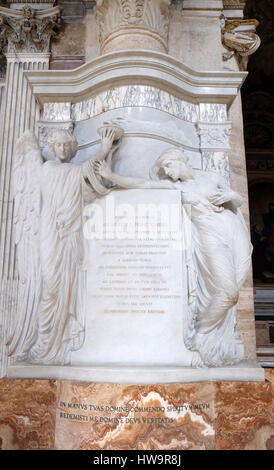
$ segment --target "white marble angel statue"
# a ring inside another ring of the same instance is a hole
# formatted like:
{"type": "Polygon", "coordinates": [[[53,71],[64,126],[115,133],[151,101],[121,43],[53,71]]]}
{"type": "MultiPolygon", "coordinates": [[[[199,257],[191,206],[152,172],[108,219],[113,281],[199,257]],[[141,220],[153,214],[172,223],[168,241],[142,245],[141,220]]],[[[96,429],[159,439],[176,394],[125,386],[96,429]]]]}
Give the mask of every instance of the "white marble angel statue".
{"type": "MultiPolygon", "coordinates": [[[[106,194],[110,191],[103,183],[102,178],[95,174],[93,168],[93,158],[83,163],[70,163],[77,150],[77,141],[68,130],[57,130],[47,142],[55,160],[44,162],[35,136],[29,130],[19,139],[16,145],[13,173],[13,186],[15,205],[14,225],[19,279],[19,286],[17,314],[8,343],[9,355],[18,360],[43,364],[64,364],[69,363],[71,351],[79,349],[84,341],[84,285],[82,220],[84,204],[92,202],[95,198],[106,194]]],[[[110,126],[106,126],[101,133],[101,148],[95,158],[100,161],[106,158],[111,159],[113,153],[120,144],[115,141],[116,131],[110,126]]]]}
{"type": "Polygon", "coordinates": [[[182,149],[172,147],[160,156],[151,170],[151,180],[120,176],[112,172],[111,168],[104,162],[96,162],[95,171],[121,188],[176,189],[181,191],[182,203],[191,205],[191,247],[186,249],[186,260],[188,276],[188,299],[189,307],[187,312],[183,312],[184,340],[186,347],[194,352],[192,366],[201,366],[216,367],[234,364],[244,359],[243,345],[236,333],[236,306],[240,289],[249,271],[251,252],[251,245],[247,228],[239,208],[243,202],[240,195],[230,189],[226,181],[217,173],[192,169],[188,164],[188,160],[182,149]]]}

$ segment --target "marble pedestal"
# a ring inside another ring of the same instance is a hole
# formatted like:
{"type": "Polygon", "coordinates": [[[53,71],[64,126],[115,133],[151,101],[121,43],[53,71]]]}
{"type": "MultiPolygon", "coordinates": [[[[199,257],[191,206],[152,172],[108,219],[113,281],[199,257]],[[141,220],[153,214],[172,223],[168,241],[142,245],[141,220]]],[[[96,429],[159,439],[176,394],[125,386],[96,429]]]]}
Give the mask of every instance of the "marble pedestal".
{"type": "Polygon", "coordinates": [[[273,450],[274,429],[273,424],[273,370],[266,370],[267,381],[263,382],[207,382],[201,383],[149,385],[130,385],[41,380],[0,380],[0,447],[4,450],[26,449],[89,450],[226,450],[273,450]]]}

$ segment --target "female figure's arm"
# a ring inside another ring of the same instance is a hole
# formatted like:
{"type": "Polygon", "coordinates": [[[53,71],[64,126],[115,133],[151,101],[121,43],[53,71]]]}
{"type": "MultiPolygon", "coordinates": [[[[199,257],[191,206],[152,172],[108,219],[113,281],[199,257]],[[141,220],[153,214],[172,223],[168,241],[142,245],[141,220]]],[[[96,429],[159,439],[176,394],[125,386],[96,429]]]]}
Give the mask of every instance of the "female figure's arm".
{"type": "Polygon", "coordinates": [[[118,186],[125,189],[174,189],[174,185],[171,181],[165,180],[161,180],[157,181],[147,180],[140,178],[127,177],[121,176],[112,172],[111,168],[107,165],[105,161],[99,161],[94,163],[94,168],[97,173],[104,178],[105,178],[112,182],[118,186]]]}
{"type": "Polygon", "coordinates": [[[99,151],[96,156],[91,158],[82,164],[82,170],[84,179],[88,186],[92,186],[96,185],[97,190],[104,190],[104,188],[107,188],[107,182],[101,179],[100,175],[95,173],[95,168],[94,166],[95,162],[103,162],[107,161],[109,165],[111,165],[112,157],[114,153],[119,147],[121,143],[121,139],[115,142],[116,134],[114,129],[110,127],[106,127],[102,132],[101,137],[101,146],[99,151]]]}

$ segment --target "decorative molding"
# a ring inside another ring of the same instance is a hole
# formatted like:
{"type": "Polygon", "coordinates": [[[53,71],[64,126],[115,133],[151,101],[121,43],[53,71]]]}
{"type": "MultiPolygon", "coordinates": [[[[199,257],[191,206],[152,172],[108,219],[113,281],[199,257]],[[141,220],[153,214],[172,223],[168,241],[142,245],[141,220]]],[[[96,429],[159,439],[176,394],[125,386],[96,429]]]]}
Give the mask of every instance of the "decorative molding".
{"type": "Polygon", "coordinates": [[[193,104],[208,103],[231,104],[236,96],[247,74],[246,72],[233,72],[226,70],[222,71],[202,72],[193,70],[172,57],[158,52],[150,51],[119,51],[99,57],[75,70],[65,71],[33,72],[26,72],[25,75],[38,101],[42,104],[46,102],[63,102],[70,101],[74,103],[90,99],[91,96],[95,96],[109,89],[122,86],[138,84],[158,88],[184,101],[192,102],[193,104]]]}
{"type": "Polygon", "coordinates": [[[235,55],[236,55],[241,70],[246,70],[248,60],[248,56],[252,55],[260,46],[261,42],[260,38],[255,32],[259,22],[255,19],[239,19],[227,20],[222,14],[221,21],[222,44],[229,50],[223,54],[223,60],[226,61],[230,59],[235,55]]]}
{"type": "Polygon", "coordinates": [[[151,48],[148,41],[148,48],[150,48],[167,52],[167,43],[169,28],[169,6],[172,0],[97,0],[96,17],[99,28],[99,39],[102,53],[111,51],[121,49],[121,44],[124,49],[124,42],[125,37],[130,38],[127,42],[127,48],[141,48],[138,42],[138,38],[141,34],[143,38],[151,42],[151,48]],[[132,42],[129,40],[132,36],[132,42]]]}
{"type": "Polygon", "coordinates": [[[230,10],[239,9],[243,9],[246,3],[246,0],[223,0],[224,9],[230,10]]]}
{"type": "Polygon", "coordinates": [[[205,123],[199,122],[197,125],[197,131],[200,138],[200,145],[201,149],[225,149],[230,150],[230,145],[229,140],[231,128],[231,123],[226,122],[223,124],[216,125],[215,123],[205,123]]]}
{"type": "Polygon", "coordinates": [[[223,0],[183,0],[183,10],[209,10],[222,10],[223,8],[223,0]]]}
{"type": "Polygon", "coordinates": [[[182,9],[181,13],[184,18],[197,18],[195,19],[203,18],[218,19],[223,9],[223,0],[184,0],[183,2],[182,9]]]}
{"type": "Polygon", "coordinates": [[[25,5],[19,10],[11,9],[3,7],[0,7],[0,48],[6,43],[8,44],[7,51],[10,53],[22,53],[26,52],[41,53],[48,52],[51,38],[57,38],[60,25],[60,16],[61,8],[58,6],[53,8],[41,10],[36,10],[29,5],[25,5]]]}

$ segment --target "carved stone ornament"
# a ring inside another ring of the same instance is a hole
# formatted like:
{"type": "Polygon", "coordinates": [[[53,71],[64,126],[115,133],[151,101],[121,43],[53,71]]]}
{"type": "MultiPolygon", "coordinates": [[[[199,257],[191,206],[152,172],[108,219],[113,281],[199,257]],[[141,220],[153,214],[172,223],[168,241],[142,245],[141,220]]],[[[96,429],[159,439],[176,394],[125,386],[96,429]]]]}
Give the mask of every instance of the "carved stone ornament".
{"type": "Polygon", "coordinates": [[[29,5],[25,5],[19,10],[14,10],[2,7],[0,7],[0,48],[3,48],[6,43],[8,44],[8,53],[33,52],[37,52],[41,53],[48,52],[50,39],[57,37],[60,26],[60,7],[37,11],[29,5]]]}
{"type": "Polygon", "coordinates": [[[200,138],[200,144],[202,149],[211,149],[216,148],[229,149],[230,147],[229,140],[231,128],[231,124],[226,124],[217,126],[213,123],[197,123],[197,131],[200,138]]]}
{"type": "Polygon", "coordinates": [[[224,8],[225,9],[243,9],[245,5],[246,1],[247,0],[223,0],[224,8]]]}
{"type": "Polygon", "coordinates": [[[259,23],[256,19],[240,19],[226,20],[224,16],[221,17],[222,39],[222,43],[229,51],[223,54],[223,60],[226,61],[230,59],[236,54],[241,70],[245,69],[247,64],[247,57],[253,54],[260,47],[261,41],[259,36],[254,32],[259,23]]]}
{"type": "Polygon", "coordinates": [[[142,34],[142,40],[143,48],[159,50],[167,53],[167,42],[169,27],[169,10],[170,0],[97,0],[96,16],[99,27],[99,37],[102,53],[108,52],[114,50],[125,48],[125,34],[127,37],[127,48],[140,48],[139,35],[142,34]]]}

